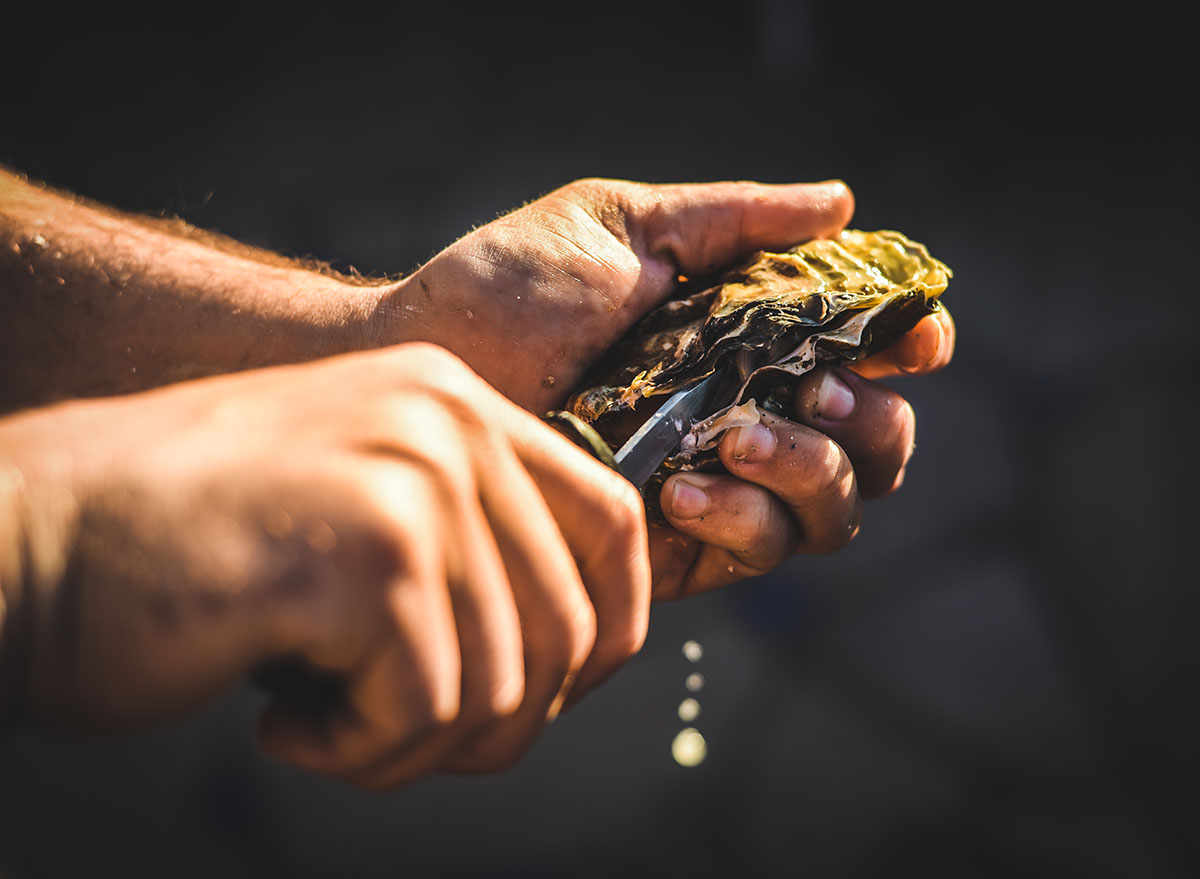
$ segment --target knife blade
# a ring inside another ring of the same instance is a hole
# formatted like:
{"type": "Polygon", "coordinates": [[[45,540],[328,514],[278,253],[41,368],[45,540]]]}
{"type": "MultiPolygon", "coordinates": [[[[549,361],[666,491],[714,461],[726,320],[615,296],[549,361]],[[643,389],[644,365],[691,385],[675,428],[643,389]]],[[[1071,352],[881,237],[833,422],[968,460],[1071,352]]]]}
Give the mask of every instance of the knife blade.
{"type": "Polygon", "coordinates": [[[697,420],[713,413],[723,371],[719,370],[695,386],[676,393],[629,438],[615,454],[618,470],[637,487],[641,488],[664,460],[677,449],[681,441],[697,420]]]}

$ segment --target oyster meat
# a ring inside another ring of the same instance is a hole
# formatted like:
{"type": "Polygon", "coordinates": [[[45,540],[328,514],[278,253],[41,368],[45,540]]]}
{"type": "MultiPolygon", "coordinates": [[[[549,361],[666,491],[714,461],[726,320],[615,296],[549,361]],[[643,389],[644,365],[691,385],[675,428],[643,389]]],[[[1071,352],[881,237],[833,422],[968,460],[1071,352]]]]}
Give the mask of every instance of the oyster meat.
{"type": "Polygon", "coordinates": [[[571,412],[615,447],[668,396],[722,370],[724,393],[718,409],[694,425],[677,452],[660,467],[652,485],[674,470],[712,467],[717,458],[713,449],[725,428],[757,420],[759,408],[789,416],[795,381],[818,364],[855,361],[890,346],[925,316],[935,311],[952,272],[922,245],[895,231],[845,231],[833,239],[816,239],[784,252],[762,252],[715,283],[695,286],[646,315],[594,368],[568,403],[571,412]]]}

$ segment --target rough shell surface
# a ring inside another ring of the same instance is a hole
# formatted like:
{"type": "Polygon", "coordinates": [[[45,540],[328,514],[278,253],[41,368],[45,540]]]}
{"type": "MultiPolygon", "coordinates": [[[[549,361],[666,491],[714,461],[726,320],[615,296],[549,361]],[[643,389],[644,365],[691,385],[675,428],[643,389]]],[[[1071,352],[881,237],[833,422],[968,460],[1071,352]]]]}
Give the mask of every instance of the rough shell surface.
{"type": "Polygon", "coordinates": [[[739,268],[650,312],[599,362],[568,404],[572,412],[615,446],[623,440],[631,409],[647,415],[667,396],[695,384],[726,365],[728,389],[719,409],[696,425],[677,455],[669,458],[660,472],[703,465],[695,454],[715,445],[721,431],[708,430],[733,406],[757,398],[760,407],[786,414],[787,391],[798,377],[820,363],[854,361],[888,347],[938,306],[938,298],[946,288],[952,272],[922,245],[895,231],[845,231],[834,239],[816,239],[784,252],[760,252],[739,268]]]}
{"type": "Polygon", "coordinates": [[[642,398],[672,394],[707,377],[722,363],[733,359],[742,379],[742,392],[754,373],[769,366],[798,376],[822,360],[854,360],[890,345],[933,309],[952,272],[923,246],[898,232],[846,230],[836,239],[815,239],[783,253],[760,252],[746,265],[731,272],[714,285],[666,303],[647,315],[593,370],[591,379],[571,398],[570,409],[581,419],[596,426],[608,414],[634,408],[642,398]]]}

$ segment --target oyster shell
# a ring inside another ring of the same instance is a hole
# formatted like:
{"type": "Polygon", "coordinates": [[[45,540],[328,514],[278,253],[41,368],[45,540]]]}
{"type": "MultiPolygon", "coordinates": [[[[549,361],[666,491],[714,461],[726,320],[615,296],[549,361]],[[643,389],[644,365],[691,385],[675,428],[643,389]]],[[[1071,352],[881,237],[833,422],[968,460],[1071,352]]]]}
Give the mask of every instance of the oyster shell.
{"type": "Polygon", "coordinates": [[[620,444],[638,419],[622,416],[635,410],[643,419],[670,395],[725,367],[727,389],[719,409],[693,427],[678,453],[665,461],[652,485],[672,470],[711,466],[716,454],[699,454],[715,446],[723,430],[753,417],[756,406],[788,416],[796,380],[818,364],[855,361],[890,346],[925,316],[935,311],[952,272],[923,246],[894,231],[845,231],[834,239],[815,239],[783,253],[762,252],[712,285],[697,286],[646,315],[594,368],[567,404],[574,415],[591,426],[612,446],[620,444]]]}

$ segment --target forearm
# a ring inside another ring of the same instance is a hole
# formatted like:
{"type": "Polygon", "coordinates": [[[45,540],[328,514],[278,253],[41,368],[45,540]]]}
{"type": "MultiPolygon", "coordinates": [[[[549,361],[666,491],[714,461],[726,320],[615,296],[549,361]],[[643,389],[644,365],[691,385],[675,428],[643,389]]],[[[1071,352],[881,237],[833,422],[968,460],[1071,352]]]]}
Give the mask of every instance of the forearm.
{"type": "Polygon", "coordinates": [[[0,458],[0,735],[12,726],[16,711],[15,706],[19,660],[17,646],[20,637],[16,631],[16,620],[23,587],[24,567],[22,561],[21,534],[18,522],[20,472],[0,458]]]}
{"type": "Polygon", "coordinates": [[[97,419],[80,418],[74,407],[57,406],[0,419],[0,733],[22,723],[28,714],[31,683],[34,674],[33,641],[40,634],[53,640],[70,634],[61,626],[65,620],[60,598],[68,573],[80,506],[72,477],[81,464],[69,443],[56,441],[97,435],[97,419]]]}
{"type": "Polygon", "coordinates": [[[122,393],[201,376],[314,358],[374,345],[369,322],[384,287],[315,271],[301,264],[174,222],[125,215],[35,186],[0,168],[0,367],[0,410],[11,410],[69,397],[122,393]]]}

